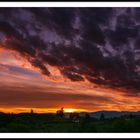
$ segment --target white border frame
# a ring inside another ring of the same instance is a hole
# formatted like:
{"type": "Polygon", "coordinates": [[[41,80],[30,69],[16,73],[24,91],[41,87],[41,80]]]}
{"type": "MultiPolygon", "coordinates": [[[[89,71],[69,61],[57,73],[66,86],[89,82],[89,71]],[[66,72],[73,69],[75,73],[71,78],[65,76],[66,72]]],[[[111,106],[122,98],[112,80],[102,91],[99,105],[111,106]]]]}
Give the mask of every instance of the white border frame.
{"type": "Polygon", "coordinates": [[[0,138],[140,138],[140,133],[0,133],[0,138]]]}
{"type": "Polygon", "coordinates": [[[140,7],[140,2],[0,2],[0,7],[140,7]]]}
{"type": "MultiPolygon", "coordinates": [[[[140,2],[0,2],[0,7],[140,7],[140,2]]],[[[140,138],[140,133],[0,133],[0,138],[140,138]]]]}

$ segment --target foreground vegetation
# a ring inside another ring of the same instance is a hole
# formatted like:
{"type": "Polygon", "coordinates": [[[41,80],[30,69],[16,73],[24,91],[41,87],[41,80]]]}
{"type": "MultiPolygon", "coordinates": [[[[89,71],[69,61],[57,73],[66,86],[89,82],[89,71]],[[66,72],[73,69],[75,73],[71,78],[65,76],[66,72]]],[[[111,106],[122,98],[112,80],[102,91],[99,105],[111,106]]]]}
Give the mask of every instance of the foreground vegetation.
{"type": "Polygon", "coordinates": [[[96,132],[140,132],[140,117],[138,116],[126,116],[118,118],[109,119],[105,119],[103,116],[99,119],[92,118],[87,115],[84,117],[77,117],[77,119],[72,119],[75,117],[66,118],[62,116],[54,114],[38,114],[32,113],[12,114],[7,114],[1,113],[0,116],[0,131],[1,133],[10,132],[36,132],[40,132],[38,133],[44,132],[48,133],[51,132],[55,133],[60,132],[96,132]]]}

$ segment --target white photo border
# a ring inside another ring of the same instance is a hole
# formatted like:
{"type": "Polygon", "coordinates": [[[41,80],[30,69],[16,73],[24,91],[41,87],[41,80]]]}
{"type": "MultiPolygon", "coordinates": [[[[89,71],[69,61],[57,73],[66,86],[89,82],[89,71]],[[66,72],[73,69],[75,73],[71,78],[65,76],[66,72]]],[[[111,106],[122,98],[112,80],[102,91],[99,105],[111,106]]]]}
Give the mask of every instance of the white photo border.
{"type": "MultiPolygon", "coordinates": [[[[0,138],[131,138],[135,139],[136,138],[140,138],[140,133],[0,133],[0,138]]],[[[0,2],[0,8],[3,7],[140,7],[140,2],[0,2]]]]}

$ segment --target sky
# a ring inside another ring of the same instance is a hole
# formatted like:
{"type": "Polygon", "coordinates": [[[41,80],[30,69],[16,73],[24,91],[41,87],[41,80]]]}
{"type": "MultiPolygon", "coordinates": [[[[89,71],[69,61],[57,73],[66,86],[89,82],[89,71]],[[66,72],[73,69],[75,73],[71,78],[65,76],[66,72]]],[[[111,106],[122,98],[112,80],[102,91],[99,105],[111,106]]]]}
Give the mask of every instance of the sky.
{"type": "Polygon", "coordinates": [[[140,8],[56,8],[49,8],[0,8],[0,112],[29,112],[31,108],[36,112],[54,112],[63,106],[66,109],[74,109],[79,112],[88,111],[90,112],[102,110],[131,111],[140,111],[140,45],[140,8]]]}

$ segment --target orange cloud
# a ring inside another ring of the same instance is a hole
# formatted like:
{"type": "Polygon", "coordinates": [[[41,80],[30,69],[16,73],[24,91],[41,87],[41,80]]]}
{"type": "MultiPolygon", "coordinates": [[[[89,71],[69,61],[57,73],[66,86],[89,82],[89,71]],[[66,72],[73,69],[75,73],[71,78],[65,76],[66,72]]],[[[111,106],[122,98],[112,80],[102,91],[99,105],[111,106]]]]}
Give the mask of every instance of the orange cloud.
{"type": "Polygon", "coordinates": [[[1,54],[4,50],[4,49],[0,47],[0,52],[1,54]]]}

